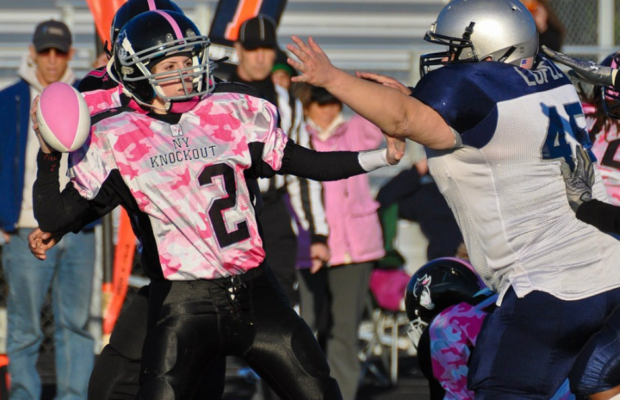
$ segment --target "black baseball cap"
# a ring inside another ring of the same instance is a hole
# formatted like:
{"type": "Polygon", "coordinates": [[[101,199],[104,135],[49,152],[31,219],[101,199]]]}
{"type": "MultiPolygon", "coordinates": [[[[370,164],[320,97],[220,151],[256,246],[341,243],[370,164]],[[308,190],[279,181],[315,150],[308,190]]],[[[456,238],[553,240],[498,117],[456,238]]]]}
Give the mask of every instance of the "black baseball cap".
{"type": "Polygon", "coordinates": [[[320,105],[333,104],[341,103],[341,101],[334,96],[324,88],[315,86],[312,86],[311,91],[310,98],[311,102],[315,102],[320,105]]]}
{"type": "Polygon", "coordinates": [[[36,27],[32,42],[36,52],[40,52],[52,48],[59,50],[65,53],[68,53],[71,47],[72,41],[71,33],[67,25],[60,21],[53,20],[49,20],[40,23],[36,27]]]}
{"type": "Polygon", "coordinates": [[[245,21],[240,27],[237,41],[247,50],[254,50],[259,48],[278,49],[276,31],[276,25],[273,19],[265,15],[259,15],[245,21]]]}

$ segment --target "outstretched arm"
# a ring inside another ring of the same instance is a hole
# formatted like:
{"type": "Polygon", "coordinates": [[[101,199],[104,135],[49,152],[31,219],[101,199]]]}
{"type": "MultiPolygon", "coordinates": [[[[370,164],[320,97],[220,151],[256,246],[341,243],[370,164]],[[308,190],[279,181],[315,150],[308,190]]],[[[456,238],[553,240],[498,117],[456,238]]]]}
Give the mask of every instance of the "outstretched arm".
{"type": "Polygon", "coordinates": [[[454,133],[440,115],[432,109],[416,99],[408,96],[398,90],[386,85],[380,85],[351,75],[333,66],[327,56],[311,37],[306,45],[300,38],[293,36],[294,45],[288,45],[287,49],[297,57],[299,61],[288,59],[289,64],[302,73],[292,79],[296,82],[304,82],[323,87],[350,107],[356,112],[372,122],[388,135],[397,138],[412,140],[434,149],[445,149],[452,148],[455,143],[454,133]]]}
{"type": "Polygon", "coordinates": [[[277,172],[280,174],[290,174],[301,177],[319,181],[334,181],[369,172],[379,168],[393,164],[397,162],[390,162],[389,150],[385,149],[357,152],[349,151],[318,152],[298,145],[291,141],[286,146],[282,168],[277,172]]]}
{"type": "Polygon", "coordinates": [[[378,83],[398,90],[409,97],[412,93],[412,89],[406,86],[394,78],[388,76],[375,73],[368,72],[356,71],[356,76],[363,79],[373,81],[378,83]]]}
{"type": "Polygon", "coordinates": [[[548,57],[554,61],[565,65],[571,68],[569,75],[590,84],[596,85],[613,86],[616,90],[620,90],[620,83],[616,79],[618,70],[607,66],[603,66],[591,61],[586,61],[571,57],[543,46],[542,45],[542,50],[548,57]]]}

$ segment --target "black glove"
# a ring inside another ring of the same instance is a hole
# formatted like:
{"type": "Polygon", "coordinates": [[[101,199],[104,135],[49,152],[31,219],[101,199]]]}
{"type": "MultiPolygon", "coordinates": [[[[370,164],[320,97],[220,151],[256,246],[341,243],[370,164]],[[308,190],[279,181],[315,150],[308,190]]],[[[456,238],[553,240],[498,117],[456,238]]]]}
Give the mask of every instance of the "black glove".
{"type": "Polygon", "coordinates": [[[602,66],[592,61],[586,61],[574,58],[548,48],[543,45],[542,48],[543,52],[552,60],[570,67],[569,75],[575,78],[590,84],[596,85],[615,86],[615,79],[617,74],[617,70],[607,66],[602,66]]]}
{"type": "Polygon", "coordinates": [[[565,182],[568,201],[572,209],[576,212],[580,205],[585,202],[592,200],[592,187],[595,181],[594,167],[587,152],[580,146],[576,146],[575,167],[571,172],[569,165],[563,161],[561,167],[562,174],[565,182]]]}

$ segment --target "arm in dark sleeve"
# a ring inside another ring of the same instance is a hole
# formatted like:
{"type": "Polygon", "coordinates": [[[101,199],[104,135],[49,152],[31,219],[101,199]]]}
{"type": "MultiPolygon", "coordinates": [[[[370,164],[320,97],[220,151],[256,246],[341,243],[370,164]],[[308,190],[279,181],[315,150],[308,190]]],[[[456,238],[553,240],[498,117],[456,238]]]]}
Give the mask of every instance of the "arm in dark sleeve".
{"type": "Polygon", "coordinates": [[[359,163],[358,152],[343,151],[331,152],[319,152],[307,149],[294,143],[293,141],[289,141],[285,148],[282,168],[277,172],[281,174],[292,174],[301,177],[321,181],[331,181],[343,179],[366,172],[359,163]]]}
{"type": "Polygon", "coordinates": [[[104,191],[95,199],[90,201],[82,197],[70,182],[61,193],[59,179],[59,167],[62,154],[58,153],[46,154],[40,151],[37,157],[38,168],[37,177],[33,189],[33,201],[34,213],[41,229],[46,232],[59,232],[78,231],[86,225],[111,211],[118,204],[103,203],[100,199],[108,200],[104,191]]]}
{"type": "Polygon", "coordinates": [[[578,219],[594,226],[600,230],[609,233],[620,234],[620,207],[619,207],[593,199],[593,200],[582,203],[577,210],[576,215],[578,219]]]}

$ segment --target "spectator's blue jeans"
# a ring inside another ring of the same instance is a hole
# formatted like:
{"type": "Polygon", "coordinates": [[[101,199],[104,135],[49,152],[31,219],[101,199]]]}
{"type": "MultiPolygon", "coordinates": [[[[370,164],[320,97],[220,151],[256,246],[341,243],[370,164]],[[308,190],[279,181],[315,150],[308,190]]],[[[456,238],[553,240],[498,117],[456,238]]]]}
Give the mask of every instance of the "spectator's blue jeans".
{"type": "Polygon", "coordinates": [[[8,333],[7,348],[11,381],[9,397],[13,400],[39,400],[41,396],[41,381],[36,369],[40,346],[44,337],[41,327],[41,311],[48,289],[52,286],[52,303],[55,325],[54,333],[57,383],[56,400],[86,400],[88,382],[94,360],[94,342],[86,327],[88,321],[93,282],[95,251],[95,236],[92,231],[78,234],[69,233],[48,253],[45,261],[36,260],[28,249],[27,236],[32,229],[20,229],[2,249],[2,262],[9,289],[8,300],[8,333]]]}

